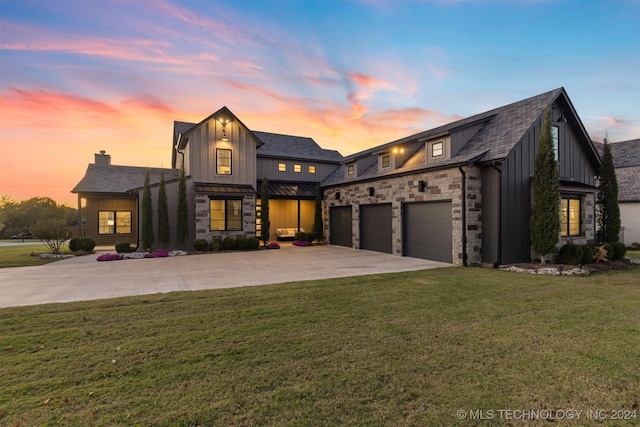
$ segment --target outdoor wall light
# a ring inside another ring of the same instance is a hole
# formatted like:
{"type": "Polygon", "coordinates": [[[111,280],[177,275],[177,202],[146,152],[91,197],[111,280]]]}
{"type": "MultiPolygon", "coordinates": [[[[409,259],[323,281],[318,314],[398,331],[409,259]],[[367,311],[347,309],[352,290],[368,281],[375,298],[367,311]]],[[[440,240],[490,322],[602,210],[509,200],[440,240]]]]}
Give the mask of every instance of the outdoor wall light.
{"type": "Polygon", "coordinates": [[[402,147],[394,147],[392,151],[394,155],[395,154],[400,154],[404,153],[404,148],[402,147]]]}
{"type": "Polygon", "coordinates": [[[226,134],[226,132],[224,128],[222,130],[222,135],[221,140],[225,142],[227,142],[229,140],[226,134]]]}

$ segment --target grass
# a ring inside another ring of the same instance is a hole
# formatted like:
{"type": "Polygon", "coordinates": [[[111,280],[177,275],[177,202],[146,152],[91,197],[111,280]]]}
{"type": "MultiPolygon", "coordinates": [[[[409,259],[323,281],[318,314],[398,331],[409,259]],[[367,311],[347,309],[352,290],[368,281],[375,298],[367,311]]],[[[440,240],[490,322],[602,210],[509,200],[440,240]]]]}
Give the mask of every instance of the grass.
{"type": "MultiPolygon", "coordinates": [[[[87,302],[9,308],[0,310],[0,425],[193,426],[322,426],[335,425],[373,426],[510,425],[547,425],[496,419],[490,423],[457,418],[458,410],[496,411],[503,409],[635,410],[640,394],[638,338],[640,331],[640,269],[605,272],[585,277],[557,277],[526,275],[476,268],[449,268],[435,270],[221,290],[175,293],[87,302]]],[[[600,425],[584,415],[578,420],[563,420],[562,425],[600,425]]]]}
{"type": "Polygon", "coordinates": [[[636,259],[640,259],[640,250],[627,250],[626,254],[624,255],[627,257],[636,259]]]}
{"type": "MultiPolygon", "coordinates": [[[[50,253],[49,249],[43,244],[38,242],[32,244],[26,245],[4,246],[0,247],[0,268],[17,267],[41,265],[56,261],[56,259],[41,259],[36,256],[31,256],[31,252],[40,253],[50,253]]],[[[70,253],[67,248],[65,253],[70,253]]]]}

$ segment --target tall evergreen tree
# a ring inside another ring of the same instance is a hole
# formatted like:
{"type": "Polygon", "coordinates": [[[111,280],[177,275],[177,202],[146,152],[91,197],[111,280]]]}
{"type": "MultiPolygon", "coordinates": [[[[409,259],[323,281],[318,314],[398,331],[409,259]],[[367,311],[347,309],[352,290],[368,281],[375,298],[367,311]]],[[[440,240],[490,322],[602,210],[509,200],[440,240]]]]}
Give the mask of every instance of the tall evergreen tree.
{"type": "Polygon", "coordinates": [[[322,210],[322,191],[318,183],[316,190],[316,196],[315,200],[314,219],[312,230],[313,235],[316,240],[321,240],[323,233],[322,210]]]}
{"type": "Polygon", "coordinates": [[[619,241],[619,235],[621,226],[620,213],[618,202],[618,187],[613,159],[610,147],[605,137],[604,149],[600,171],[600,178],[598,186],[597,202],[598,206],[598,239],[600,243],[615,243],[619,241]]]}
{"type": "Polygon", "coordinates": [[[532,195],[533,203],[530,221],[530,236],[534,253],[540,255],[542,264],[545,264],[545,256],[553,251],[559,239],[560,226],[559,209],[559,172],[554,153],[551,131],[551,110],[548,106],[544,112],[541,134],[539,139],[532,185],[533,189],[532,195]]]}
{"type": "Polygon", "coordinates": [[[152,248],[154,242],[153,219],[153,211],[150,186],[150,175],[148,169],[145,173],[142,203],[142,221],[141,225],[142,229],[142,241],[143,249],[148,250],[152,248]]]}
{"type": "Polygon", "coordinates": [[[265,175],[262,181],[261,194],[261,207],[260,211],[261,227],[260,239],[266,247],[266,245],[270,236],[270,228],[269,205],[268,180],[265,175]]]}
{"type": "Polygon", "coordinates": [[[165,176],[164,171],[161,171],[161,173],[158,196],[157,219],[157,224],[158,238],[161,243],[163,248],[166,248],[170,240],[170,229],[168,213],[168,204],[166,191],[165,176]]]}
{"type": "Polygon", "coordinates": [[[177,220],[177,240],[180,246],[184,248],[187,242],[189,232],[188,217],[187,190],[186,185],[186,179],[184,165],[183,163],[180,171],[180,175],[178,191],[177,220]]]}

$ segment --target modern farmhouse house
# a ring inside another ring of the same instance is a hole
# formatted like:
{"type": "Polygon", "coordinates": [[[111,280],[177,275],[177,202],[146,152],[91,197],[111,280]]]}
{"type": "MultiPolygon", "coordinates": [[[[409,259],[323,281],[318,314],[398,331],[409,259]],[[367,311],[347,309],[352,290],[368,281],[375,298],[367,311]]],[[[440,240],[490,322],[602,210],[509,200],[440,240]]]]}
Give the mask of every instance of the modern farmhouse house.
{"type": "MultiPolygon", "coordinates": [[[[344,157],[335,151],[322,149],[310,138],[251,131],[226,106],[197,124],[175,122],[172,146],[172,168],[165,171],[171,223],[175,224],[179,169],[184,165],[187,181],[191,241],[229,235],[255,236],[260,228],[258,214],[262,179],[266,177],[269,183],[271,239],[275,240],[280,228],[309,229],[313,220],[313,203],[318,185],[323,193],[325,235],[331,244],[466,265],[496,265],[528,261],[532,258],[529,239],[529,223],[531,200],[531,180],[544,109],[552,108],[554,145],[561,175],[561,242],[585,243],[594,239],[596,178],[600,163],[599,156],[564,88],[559,89],[344,157]]],[[[72,192],[78,194],[79,205],[86,206],[81,233],[91,237],[100,245],[123,241],[138,242],[138,213],[145,168],[111,165],[109,156],[101,152],[72,192]]],[[[150,169],[154,207],[161,169],[150,169]]]]}

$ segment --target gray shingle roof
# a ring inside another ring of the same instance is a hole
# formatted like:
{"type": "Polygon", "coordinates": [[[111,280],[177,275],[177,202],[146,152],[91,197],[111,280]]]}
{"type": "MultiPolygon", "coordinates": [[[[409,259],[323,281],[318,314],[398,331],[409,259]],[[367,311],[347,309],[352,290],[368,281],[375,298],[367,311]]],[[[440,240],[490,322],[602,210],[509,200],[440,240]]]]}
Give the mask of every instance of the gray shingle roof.
{"type": "Polygon", "coordinates": [[[640,202],[640,166],[629,166],[631,167],[616,168],[615,170],[618,187],[618,198],[619,202],[640,202]]]}
{"type": "Polygon", "coordinates": [[[322,149],[312,138],[286,135],[265,132],[255,131],[252,133],[264,144],[257,149],[257,155],[267,157],[277,157],[314,160],[318,161],[335,162],[341,161],[343,157],[338,151],[322,149]]]}
{"type": "MultiPolygon", "coordinates": [[[[611,143],[609,145],[614,161],[614,165],[616,168],[634,166],[640,166],[640,139],[635,139],[631,140],[611,143]]],[[[604,143],[596,143],[596,146],[600,155],[602,156],[604,148],[604,143]]]]}
{"type": "Polygon", "coordinates": [[[106,166],[89,164],[85,175],[73,189],[71,193],[126,193],[132,190],[143,188],[145,173],[148,170],[150,174],[150,185],[159,184],[161,171],[165,172],[165,181],[178,179],[180,175],[180,171],[176,169],[150,168],[143,167],[121,166],[110,165],[106,166]]]}
{"type": "Polygon", "coordinates": [[[401,173],[466,163],[473,159],[475,161],[490,161],[504,159],[542,113],[560,94],[564,93],[564,88],[559,88],[527,99],[504,106],[401,139],[346,157],[343,162],[347,163],[362,157],[372,155],[398,145],[404,144],[414,141],[427,139],[452,132],[475,123],[484,123],[481,127],[462,148],[459,152],[450,159],[442,162],[427,164],[424,149],[418,149],[401,167],[389,172],[379,172],[376,164],[370,167],[365,171],[358,171],[358,178],[346,180],[343,167],[336,170],[323,181],[322,186],[335,185],[347,181],[357,181],[401,173]]]}

